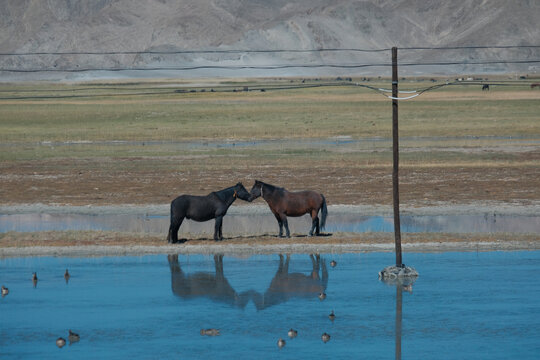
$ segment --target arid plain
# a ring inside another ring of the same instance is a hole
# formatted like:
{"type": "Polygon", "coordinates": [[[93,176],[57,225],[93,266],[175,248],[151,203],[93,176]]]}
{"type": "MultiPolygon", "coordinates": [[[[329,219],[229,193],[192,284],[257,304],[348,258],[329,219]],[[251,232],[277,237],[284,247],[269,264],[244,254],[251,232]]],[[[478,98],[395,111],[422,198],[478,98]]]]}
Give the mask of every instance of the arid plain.
{"type": "MultiPolygon", "coordinates": [[[[69,213],[76,207],[126,207],[165,206],[177,196],[184,193],[204,195],[242,181],[248,190],[256,178],[291,190],[312,189],[324,193],[330,206],[351,205],[389,211],[392,201],[391,101],[380,93],[348,82],[319,79],[216,79],[185,82],[163,81],[51,84],[1,84],[0,159],[0,204],[5,213],[24,205],[39,211],[53,207],[69,213]]],[[[540,92],[527,84],[501,79],[488,91],[481,91],[481,85],[455,83],[400,103],[400,188],[402,210],[413,213],[419,209],[433,208],[441,214],[459,211],[460,207],[478,208],[482,211],[536,215],[540,210],[540,92]]],[[[110,232],[73,232],[0,233],[0,247],[123,245],[165,246],[165,228],[163,234],[130,234],[110,232]]],[[[230,234],[223,244],[276,244],[333,244],[392,243],[391,234],[364,234],[336,233],[332,236],[313,238],[298,235],[284,240],[269,236],[230,234]]],[[[487,242],[522,241],[522,247],[535,248],[540,240],[536,234],[404,234],[405,243],[487,242]]],[[[406,90],[430,87],[432,82],[420,79],[403,79],[399,86],[406,90]]],[[[196,245],[214,246],[213,242],[189,235],[186,247],[196,245]]],[[[358,83],[376,88],[388,86],[384,80],[358,83]]],[[[238,201],[234,206],[246,206],[238,201]]]]}

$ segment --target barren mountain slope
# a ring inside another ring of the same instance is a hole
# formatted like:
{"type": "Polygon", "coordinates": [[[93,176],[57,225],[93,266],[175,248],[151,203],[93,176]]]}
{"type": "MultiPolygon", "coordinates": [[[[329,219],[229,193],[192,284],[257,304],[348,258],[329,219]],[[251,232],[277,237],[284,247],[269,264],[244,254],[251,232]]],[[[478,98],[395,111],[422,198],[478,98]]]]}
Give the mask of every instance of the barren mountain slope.
{"type": "MultiPolygon", "coordinates": [[[[312,0],[289,1],[279,0],[203,0],[195,1],[150,0],[0,0],[0,53],[40,52],[86,52],[187,50],[202,49],[253,49],[378,48],[423,46],[504,45],[537,44],[540,37],[540,3],[534,0],[513,2],[502,0],[464,0],[460,1],[420,0],[367,0],[363,1],[345,0],[332,1],[312,0]]],[[[288,53],[276,54],[240,54],[223,56],[214,54],[150,55],[97,55],[0,56],[1,68],[39,69],[44,68],[65,69],[111,67],[163,66],[230,61],[236,64],[270,64],[290,62],[299,58],[288,53]]],[[[355,54],[340,52],[302,56],[301,62],[363,63],[387,60],[387,54],[355,54]]],[[[511,53],[507,50],[447,52],[443,56],[476,59],[484,57],[529,59],[540,58],[539,50],[530,50],[511,53]]],[[[422,53],[421,59],[441,59],[440,53],[422,53]]],[[[405,60],[418,60],[420,55],[412,53],[405,60]]],[[[506,66],[494,66],[491,71],[505,71],[506,66]]],[[[525,69],[534,69],[536,65],[526,64],[525,69]]]]}

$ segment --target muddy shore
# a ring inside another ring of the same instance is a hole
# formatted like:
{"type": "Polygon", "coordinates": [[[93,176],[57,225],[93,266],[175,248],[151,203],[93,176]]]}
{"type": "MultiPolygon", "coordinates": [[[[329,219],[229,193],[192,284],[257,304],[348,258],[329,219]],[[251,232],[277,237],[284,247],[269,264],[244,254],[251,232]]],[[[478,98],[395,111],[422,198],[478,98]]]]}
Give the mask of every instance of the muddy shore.
{"type": "MultiPolygon", "coordinates": [[[[279,238],[272,234],[251,235],[239,234],[230,234],[221,242],[216,242],[198,234],[185,234],[186,243],[170,245],[166,243],[164,233],[128,233],[109,231],[44,231],[27,233],[11,232],[0,234],[0,257],[59,256],[71,256],[75,257],[168,254],[213,254],[217,253],[241,256],[256,254],[287,253],[339,253],[362,252],[389,252],[394,251],[393,233],[334,233],[312,238],[302,234],[294,234],[290,239],[279,238]]],[[[486,234],[480,233],[468,234],[419,233],[413,234],[406,233],[402,235],[404,252],[486,251],[540,250],[540,236],[536,234],[510,234],[504,233],[486,234]]],[[[0,214],[42,213],[71,214],[136,214],[167,215],[169,205],[121,205],[99,206],[61,206],[37,204],[0,206],[0,214]]],[[[505,203],[479,202],[474,204],[444,205],[425,207],[404,207],[401,214],[428,215],[477,214],[540,215],[540,204],[515,206],[505,203]]],[[[331,205],[328,211],[333,214],[386,215],[391,214],[391,207],[378,205],[331,205]]],[[[265,205],[232,206],[228,214],[264,213],[269,211],[265,205]]]]}
{"type": "MultiPolygon", "coordinates": [[[[277,243],[271,244],[255,243],[251,241],[241,244],[226,241],[222,243],[211,243],[207,240],[197,244],[160,245],[77,245],[47,246],[11,247],[0,247],[0,258],[15,257],[60,256],[67,257],[138,256],[160,254],[221,254],[237,256],[248,256],[258,254],[326,253],[331,254],[368,252],[394,252],[394,244],[388,241],[375,243],[369,241],[370,239],[350,239],[350,243],[334,243],[345,238],[340,237],[322,244],[312,243],[277,243]]],[[[537,237],[524,235],[512,237],[513,240],[505,239],[506,234],[483,237],[461,237],[443,241],[439,236],[433,237],[442,241],[404,243],[402,247],[405,253],[410,252],[501,251],[523,251],[540,250],[540,241],[537,237]]]]}

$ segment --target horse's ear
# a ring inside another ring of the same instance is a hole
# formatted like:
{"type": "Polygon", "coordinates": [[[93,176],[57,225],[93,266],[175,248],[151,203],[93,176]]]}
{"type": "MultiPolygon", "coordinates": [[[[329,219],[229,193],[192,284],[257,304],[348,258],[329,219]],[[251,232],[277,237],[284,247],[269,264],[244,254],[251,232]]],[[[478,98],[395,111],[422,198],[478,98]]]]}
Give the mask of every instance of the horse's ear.
{"type": "Polygon", "coordinates": [[[239,182],[235,185],[238,186],[243,186],[242,182],[239,182]]]}

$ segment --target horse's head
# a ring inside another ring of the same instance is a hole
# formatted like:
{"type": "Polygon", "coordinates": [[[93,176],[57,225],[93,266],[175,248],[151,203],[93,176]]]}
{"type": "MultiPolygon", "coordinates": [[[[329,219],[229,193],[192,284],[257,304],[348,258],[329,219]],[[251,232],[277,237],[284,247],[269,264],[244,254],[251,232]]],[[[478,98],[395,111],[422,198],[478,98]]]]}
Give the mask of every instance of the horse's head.
{"type": "Polygon", "coordinates": [[[263,184],[261,181],[257,180],[255,180],[255,182],[250,192],[251,197],[251,201],[261,196],[262,196],[262,188],[263,184]]]}
{"type": "Polygon", "coordinates": [[[239,182],[234,186],[235,196],[245,201],[247,201],[251,202],[252,200],[250,193],[247,191],[241,182],[239,182]]]}

